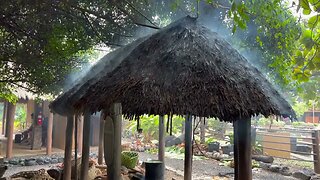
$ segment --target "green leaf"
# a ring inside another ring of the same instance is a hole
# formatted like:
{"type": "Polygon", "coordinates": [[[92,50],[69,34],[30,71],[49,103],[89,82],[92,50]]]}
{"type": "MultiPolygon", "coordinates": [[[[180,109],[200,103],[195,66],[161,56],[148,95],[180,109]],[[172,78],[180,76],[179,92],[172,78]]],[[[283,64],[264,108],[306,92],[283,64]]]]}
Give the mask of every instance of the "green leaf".
{"type": "Polygon", "coordinates": [[[232,29],[232,30],[233,35],[236,31],[236,26],[234,25],[232,29]]]}
{"type": "Polygon", "coordinates": [[[311,13],[311,9],[303,9],[303,14],[305,15],[309,15],[311,13]]]}
{"type": "Polygon", "coordinates": [[[315,28],[320,21],[320,16],[318,15],[316,15],[312,17],[308,20],[308,27],[312,29],[315,28]]]}
{"type": "Polygon", "coordinates": [[[307,0],[299,0],[299,2],[300,6],[304,9],[311,10],[309,5],[309,1],[307,0]]]}
{"type": "Polygon", "coordinates": [[[235,0],[232,4],[231,9],[231,11],[235,11],[236,9],[236,5],[235,0]]]}

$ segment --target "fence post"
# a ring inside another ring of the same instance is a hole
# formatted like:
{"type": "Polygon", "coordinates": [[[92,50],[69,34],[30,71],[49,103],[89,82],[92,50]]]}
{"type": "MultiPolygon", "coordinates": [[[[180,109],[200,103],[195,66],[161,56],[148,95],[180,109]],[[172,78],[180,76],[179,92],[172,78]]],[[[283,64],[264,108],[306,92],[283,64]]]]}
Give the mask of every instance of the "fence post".
{"type": "Polygon", "coordinates": [[[314,157],[313,155],[314,161],[314,169],[315,173],[320,173],[320,164],[319,147],[319,130],[316,130],[312,132],[312,137],[315,139],[312,139],[313,149],[314,157]]]}

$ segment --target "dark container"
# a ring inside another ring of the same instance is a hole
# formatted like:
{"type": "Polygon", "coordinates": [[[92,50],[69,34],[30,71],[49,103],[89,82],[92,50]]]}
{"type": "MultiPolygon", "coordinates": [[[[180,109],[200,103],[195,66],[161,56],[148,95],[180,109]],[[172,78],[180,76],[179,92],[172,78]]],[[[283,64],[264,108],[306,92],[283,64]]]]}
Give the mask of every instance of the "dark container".
{"type": "Polygon", "coordinates": [[[15,137],[14,142],[17,143],[21,143],[22,138],[22,134],[15,134],[15,137]]]}
{"type": "Polygon", "coordinates": [[[151,160],[153,161],[149,161],[145,162],[145,180],[164,180],[164,166],[162,161],[161,161],[151,160]]]}
{"type": "Polygon", "coordinates": [[[212,142],[208,144],[208,151],[210,152],[217,151],[218,152],[220,148],[220,143],[218,142],[212,142]]]}

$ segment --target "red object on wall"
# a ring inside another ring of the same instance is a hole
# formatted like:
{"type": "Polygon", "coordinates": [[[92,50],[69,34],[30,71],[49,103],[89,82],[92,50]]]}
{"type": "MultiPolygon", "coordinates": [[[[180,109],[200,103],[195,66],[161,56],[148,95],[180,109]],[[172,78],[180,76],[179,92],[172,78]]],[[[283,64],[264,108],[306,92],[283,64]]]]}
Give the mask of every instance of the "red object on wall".
{"type": "Polygon", "coordinates": [[[42,125],[42,112],[40,111],[37,118],[37,123],[38,125],[42,125]]]}

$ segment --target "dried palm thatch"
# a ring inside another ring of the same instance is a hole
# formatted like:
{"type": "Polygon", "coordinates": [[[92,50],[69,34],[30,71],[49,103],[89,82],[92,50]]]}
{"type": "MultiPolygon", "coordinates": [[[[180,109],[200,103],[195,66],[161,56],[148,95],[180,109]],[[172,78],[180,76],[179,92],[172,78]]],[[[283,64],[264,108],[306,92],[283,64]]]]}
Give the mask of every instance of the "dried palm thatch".
{"type": "Polygon", "coordinates": [[[190,114],[203,117],[215,117],[225,121],[232,121],[242,118],[248,118],[256,114],[261,114],[268,116],[272,114],[277,115],[285,114],[294,115],[292,108],[288,103],[272,86],[262,74],[224,40],[215,33],[200,25],[195,18],[185,17],[152,35],[138,40],[105,57],[97,66],[101,69],[78,85],[52,103],[53,110],[61,114],[65,113],[90,111],[94,112],[108,109],[112,103],[121,102],[124,114],[131,117],[146,114],[190,114]]]}

